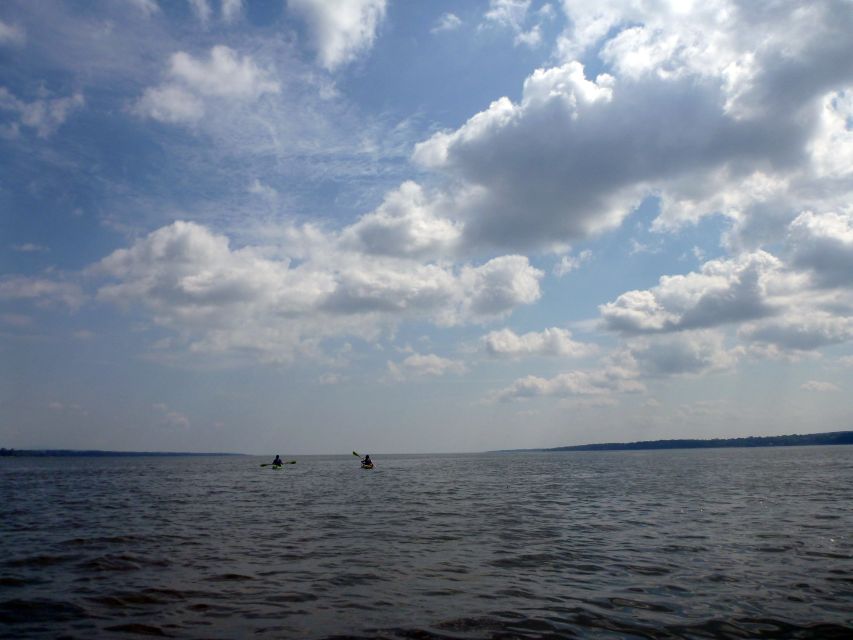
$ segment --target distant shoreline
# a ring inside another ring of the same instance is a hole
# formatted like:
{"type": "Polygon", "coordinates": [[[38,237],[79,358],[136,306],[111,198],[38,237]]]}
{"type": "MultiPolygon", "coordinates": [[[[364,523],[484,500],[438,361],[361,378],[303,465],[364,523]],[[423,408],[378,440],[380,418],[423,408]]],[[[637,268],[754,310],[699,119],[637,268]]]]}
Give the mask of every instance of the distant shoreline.
{"type": "Polygon", "coordinates": [[[14,449],[0,448],[0,457],[146,457],[178,457],[201,456],[242,456],[247,454],[237,453],[208,453],[186,452],[148,452],[126,451],[80,450],[52,449],[14,449]]]}
{"type": "Polygon", "coordinates": [[[755,436],[736,438],[708,439],[675,439],[631,442],[627,443],[608,443],[565,446],[541,449],[533,449],[527,451],[623,451],[673,449],[731,448],[770,447],[828,445],[853,445],[853,431],[840,431],[804,435],[762,436],[755,436]]]}

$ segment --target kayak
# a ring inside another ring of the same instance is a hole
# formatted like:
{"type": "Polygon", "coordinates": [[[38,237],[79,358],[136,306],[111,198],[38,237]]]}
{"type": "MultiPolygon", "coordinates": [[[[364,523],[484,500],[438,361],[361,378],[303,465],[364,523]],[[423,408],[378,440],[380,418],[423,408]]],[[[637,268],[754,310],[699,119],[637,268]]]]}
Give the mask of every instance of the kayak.
{"type": "Polygon", "coordinates": [[[363,469],[373,469],[374,467],[375,466],[371,463],[372,464],[362,464],[361,467],[363,469]]]}
{"type": "Polygon", "coordinates": [[[283,468],[283,465],[271,465],[271,468],[275,470],[279,470],[283,468]]]}

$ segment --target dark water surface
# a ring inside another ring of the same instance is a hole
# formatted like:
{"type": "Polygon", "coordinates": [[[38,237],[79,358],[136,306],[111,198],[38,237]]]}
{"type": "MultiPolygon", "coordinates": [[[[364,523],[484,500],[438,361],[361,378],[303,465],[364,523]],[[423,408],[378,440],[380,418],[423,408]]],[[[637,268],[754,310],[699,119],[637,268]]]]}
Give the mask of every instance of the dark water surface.
{"type": "Polygon", "coordinates": [[[80,638],[166,636],[181,638],[377,638],[853,638],[853,446],[769,449],[499,454],[444,456],[375,456],[376,470],[362,471],[355,457],[306,457],[280,471],[261,469],[257,458],[0,458],[0,638],[80,638]]]}

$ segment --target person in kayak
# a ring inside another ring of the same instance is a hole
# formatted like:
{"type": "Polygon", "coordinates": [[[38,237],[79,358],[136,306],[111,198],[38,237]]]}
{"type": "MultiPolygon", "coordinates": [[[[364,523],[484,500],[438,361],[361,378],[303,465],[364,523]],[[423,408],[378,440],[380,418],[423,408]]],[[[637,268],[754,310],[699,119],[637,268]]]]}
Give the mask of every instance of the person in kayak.
{"type": "Polygon", "coordinates": [[[372,466],[373,464],[370,458],[369,454],[365,454],[365,456],[361,461],[362,466],[372,466]]]}
{"type": "Polygon", "coordinates": [[[279,454],[278,453],[275,457],[274,461],[272,463],[273,466],[281,466],[283,465],[283,461],[281,459],[279,454]]]}

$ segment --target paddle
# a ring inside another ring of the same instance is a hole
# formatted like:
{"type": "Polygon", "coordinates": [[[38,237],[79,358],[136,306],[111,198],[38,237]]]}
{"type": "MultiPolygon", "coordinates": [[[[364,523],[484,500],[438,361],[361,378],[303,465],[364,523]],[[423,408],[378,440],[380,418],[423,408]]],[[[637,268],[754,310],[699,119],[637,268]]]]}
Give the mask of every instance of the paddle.
{"type": "MultiPolygon", "coordinates": [[[[264,463],[260,464],[260,467],[273,466],[278,466],[271,463],[264,463]]],[[[281,464],[296,464],[297,460],[293,460],[291,461],[285,461],[281,464]]]]}
{"type": "Polygon", "coordinates": [[[354,456],[361,457],[361,455],[354,451],[352,452],[354,456]]]}

